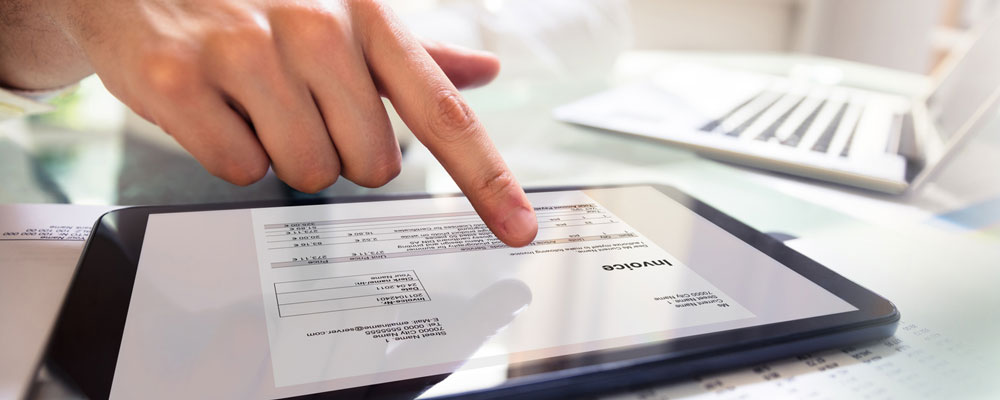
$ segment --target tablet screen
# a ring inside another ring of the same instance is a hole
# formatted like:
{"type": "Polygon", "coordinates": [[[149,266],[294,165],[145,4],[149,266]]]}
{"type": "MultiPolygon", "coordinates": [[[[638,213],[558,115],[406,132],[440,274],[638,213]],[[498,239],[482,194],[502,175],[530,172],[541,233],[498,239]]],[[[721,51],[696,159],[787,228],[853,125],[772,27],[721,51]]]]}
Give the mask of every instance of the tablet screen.
{"type": "Polygon", "coordinates": [[[140,398],[152,392],[176,397],[277,398],[346,389],[422,377],[439,377],[424,397],[491,387],[544,368],[545,360],[577,354],[628,349],[688,336],[852,311],[855,307],[723,230],[654,188],[642,186],[530,193],[540,226],[536,240],[524,248],[509,248],[498,241],[482,223],[464,196],[287,207],[157,214],[149,215],[111,389],[113,398],[140,398]]]}

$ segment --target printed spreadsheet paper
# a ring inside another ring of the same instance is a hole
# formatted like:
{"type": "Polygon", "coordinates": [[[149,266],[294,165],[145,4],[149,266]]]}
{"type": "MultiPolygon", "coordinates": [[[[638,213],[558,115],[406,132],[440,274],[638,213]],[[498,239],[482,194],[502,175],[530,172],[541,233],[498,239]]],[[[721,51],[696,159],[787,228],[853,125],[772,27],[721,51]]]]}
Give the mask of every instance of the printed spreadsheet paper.
{"type": "Polygon", "coordinates": [[[19,398],[26,395],[45,346],[45,342],[55,320],[81,251],[93,225],[100,215],[118,207],[59,204],[12,204],[0,206],[0,339],[0,398],[19,398]]]}
{"type": "Polygon", "coordinates": [[[895,336],[878,341],[809,354],[687,380],[608,397],[604,400],[717,399],[721,400],[790,398],[799,399],[861,399],[880,400],[899,399],[988,398],[984,393],[986,380],[994,379],[995,367],[991,367],[978,356],[975,348],[958,343],[937,332],[913,323],[901,322],[895,336]]]}

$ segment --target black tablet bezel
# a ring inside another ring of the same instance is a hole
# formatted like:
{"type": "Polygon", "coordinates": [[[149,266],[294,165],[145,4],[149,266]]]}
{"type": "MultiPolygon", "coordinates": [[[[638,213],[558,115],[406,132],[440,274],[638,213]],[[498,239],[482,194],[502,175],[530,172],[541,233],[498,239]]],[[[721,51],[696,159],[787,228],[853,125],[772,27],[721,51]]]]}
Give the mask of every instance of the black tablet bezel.
{"type": "MultiPolygon", "coordinates": [[[[892,335],[900,315],[892,303],[789,248],[782,242],[758,231],[671,187],[653,184],[539,188],[527,192],[541,192],[643,186],[651,186],[721,228],[856,307],[856,311],[666,340],[645,345],[588,352],[520,363],[514,367],[521,378],[515,378],[500,386],[461,395],[488,398],[515,394],[541,397],[617,389],[691,375],[709,370],[733,366],[892,335]]],[[[67,378],[90,398],[107,398],[110,392],[147,221],[149,214],[411,199],[452,196],[418,194],[217,204],[133,207],[108,212],[97,221],[84,249],[49,345],[46,362],[56,372],[67,378]]],[[[439,375],[312,395],[306,397],[398,398],[409,393],[415,396],[447,375],[439,375]]]]}

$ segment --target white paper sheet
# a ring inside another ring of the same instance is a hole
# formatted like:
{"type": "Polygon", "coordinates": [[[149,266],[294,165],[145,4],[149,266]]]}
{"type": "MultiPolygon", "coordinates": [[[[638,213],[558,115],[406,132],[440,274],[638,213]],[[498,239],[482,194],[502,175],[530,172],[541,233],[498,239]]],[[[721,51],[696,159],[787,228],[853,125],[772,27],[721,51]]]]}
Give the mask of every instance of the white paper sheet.
{"type": "Polygon", "coordinates": [[[994,379],[991,368],[979,359],[974,348],[960,344],[937,332],[913,323],[901,322],[896,335],[880,341],[794,357],[731,371],[708,375],[663,386],[608,397],[607,400],[726,399],[768,399],[784,398],[807,399],[864,399],[877,400],[900,399],[986,398],[983,392],[985,379],[994,379]]]}
{"type": "Polygon", "coordinates": [[[33,377],[84,244],[92,226],[101,214],[118,207],[53,204],[17,204],[0,206],[0,361],[0,398],[19,398],[25,396],[33,377]]]}

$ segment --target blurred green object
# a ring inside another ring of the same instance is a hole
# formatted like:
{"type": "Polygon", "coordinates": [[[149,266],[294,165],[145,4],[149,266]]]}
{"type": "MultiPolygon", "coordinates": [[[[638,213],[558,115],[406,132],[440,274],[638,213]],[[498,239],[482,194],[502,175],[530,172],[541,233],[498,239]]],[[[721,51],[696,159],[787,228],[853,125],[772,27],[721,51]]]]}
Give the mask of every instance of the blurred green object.
{"type": "Polygon", "coordinates": [[[70,127],[80,125],[82,118],[81,114],[82,110],[81,104],[85,101],[85,95],[80,91],[79,85],[69,89],[47,101],[56,108],[53,112],[29,116],[30,123],[34,124],[38,123],[70,127]]]}

